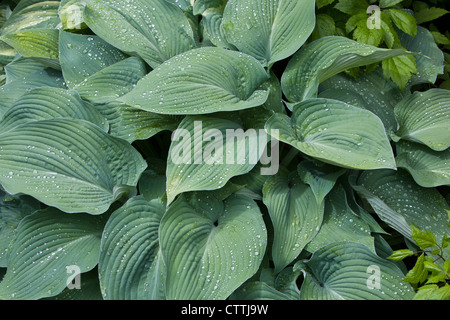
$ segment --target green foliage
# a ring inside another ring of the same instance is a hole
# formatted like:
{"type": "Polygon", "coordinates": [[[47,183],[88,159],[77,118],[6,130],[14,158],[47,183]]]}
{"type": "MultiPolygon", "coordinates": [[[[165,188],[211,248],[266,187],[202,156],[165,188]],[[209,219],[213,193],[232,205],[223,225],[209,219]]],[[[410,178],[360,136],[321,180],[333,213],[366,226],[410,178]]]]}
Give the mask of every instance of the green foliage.
{"type": "MultiPolygon", "coordinates": [[[[402,48],[410,50],[401,39],[406,35],[413,37],[417,35],[418,27],[436,20],[447,14],[447,10],[421,1],[389,0],[384,1],[350,0],[336,0],[332,1],[317,1],[319,24],[318,22],[311,39],[316,39],[328,35],[344,35],[357,41],[379,47],[391,48],[402,48]]],[[[385,77],[392,80],[402,89],[406,87],[411,79],[418,71],[415,56],[400,56],[384,60],[382,65],[385,77]]],[[[448,45],[448,38],[431,25],[432,33],[439,45],[448,45]]],[[[354,76],[358,70],[351,71],[354,76]]]]}
{"type": "Polygon", "coordinates": [[[404,281],[410,283],[415,286],[416,291],[413,300],[450,300],[450,253],[449,249],[450,238],[446,235],[442,236],[442,241],[438,242],[435,235],[429,230],[422,231],[417,227],[412,225],[412,238],[418,247],[418,250],[403,249],[394,251],[394,253],[388,258],[395,261],[401,261],[408,257],[417,256],[414,266],[407,272],[404,281]]]}
{"type": "Polygon", "coordinates": [[[323,300],[374,300],[449,299],[450,172],[449,161],[450,77],[449,33],[440,23],[450,8],[442,1],[380,0],[313,0],[292,1],[270,0],[64,0],[60,1],[12,0],[0,4],[0,299],[211,300],[238,299],[323,300]],[[371,5],[379,5],[379,29],[376,22],[371,5]],[[407,262],[417,257],[412,267],[407,262]]]}

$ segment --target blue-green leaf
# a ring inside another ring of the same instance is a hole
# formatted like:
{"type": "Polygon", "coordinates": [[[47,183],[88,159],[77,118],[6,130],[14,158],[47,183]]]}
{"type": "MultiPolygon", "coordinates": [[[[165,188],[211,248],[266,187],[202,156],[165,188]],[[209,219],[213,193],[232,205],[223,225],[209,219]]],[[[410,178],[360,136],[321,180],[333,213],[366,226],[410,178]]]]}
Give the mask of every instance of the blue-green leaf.
{"type": "Polygon", "coordinates": [[[123,206],[112,213],[104,229],[101,244],[99,263],[99,276],[103,298],[109,300],[160,300],[165,298],[164,290],[165,286],[165,270],[160,251],[158,235],[159,225],[162,217],[165,212],[165,205],[157,200],[149,202],[141,196],[130,198],[123,206]]]}
{"type": "Polygon", "coordinates": [[[188,196],[183,195],[174,202],[168,209],[161,222],[160,231],[160,243],[164,261],[167,267],[166,299],[197,300],[197,299],[220,300],[225,299],[247,280],[257,272],[265,253],[267,242],[267,234],[260,210],[255,202],[249,198],[241,196],[232,196],[222,202],[213,195],[209,195],[205,193],[194,193],[188,196]]]}
{"type": "Polygon", "coordinates": [[[101,235],[105,221],[102,216],[74,215],[65,213],[53,208],[49,208],[25,217],[20,223],[16,231],[16,236],[9,250],[7,260],[7,272],[0,285],[0,299],[7,299],[32,300],[57,295],[68,285],[72,270],[77,270],[82,273],[92,270],[97,265],[99,256],[101,235]]]}

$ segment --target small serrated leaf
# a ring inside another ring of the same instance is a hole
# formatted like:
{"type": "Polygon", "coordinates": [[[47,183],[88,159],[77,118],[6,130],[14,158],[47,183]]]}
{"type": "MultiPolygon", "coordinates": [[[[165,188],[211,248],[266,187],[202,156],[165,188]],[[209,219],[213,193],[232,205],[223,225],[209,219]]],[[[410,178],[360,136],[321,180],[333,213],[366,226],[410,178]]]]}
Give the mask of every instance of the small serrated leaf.
{"type": "Polygon", "coordinates": [[[426,271],[424,267],[425,255],[421,254],[417,260],[413,268],[409,271],[405,277],[404,281],[413,284],[423,283],[427,278],[428,274],[427,269],[426,271]]]}
{"type": "Polygon", "coordinates": [[[414,37],[417,33],[417,28],[416,21],[414,17],[414,16],[409,13],[408,12],[397,9],[388,9],[387,12],[391,18],[393,22],[399,29],[408,34],[414,37]]]}
{"type": "Polygon", "coordinates": [[[413,239],[419,247],[423,250],[436,246],[437,244],[436,238],[432,232],[428,230],[422,231],[417,227],[413,225],[411,227],[412,233],[412,237],[413,239]]]}
{"type": "Polygon", "coordinates": [[[388,259],[396,261],[400,261],[406,258],[407,257],[413,256],[415,253],[414,251],[407,249],[400,249],[402,250],[398,250],[394,251],[392,255],[388,257],[388,259]]]}

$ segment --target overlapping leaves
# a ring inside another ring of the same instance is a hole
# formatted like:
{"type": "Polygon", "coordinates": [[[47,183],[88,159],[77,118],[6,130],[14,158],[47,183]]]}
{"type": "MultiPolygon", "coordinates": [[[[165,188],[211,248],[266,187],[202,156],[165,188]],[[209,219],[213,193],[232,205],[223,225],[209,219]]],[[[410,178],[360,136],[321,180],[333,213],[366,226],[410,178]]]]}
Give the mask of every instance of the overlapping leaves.
{"type": "Polygon", "coordinates": [[[0,6],[0,61],[2,65],[0,103],[0,272],[7,271],[0,283],[0,299],[247,299],[411,299],[414,288],[402,281],[406,266],[386,259],[391,253],[386,230],[411,240],[411,223],[433,232],[440,241],[448,236],[446,188],[450,185],[448,139],[449,91],[429,88],[413,91],[414,86],[433,83],[443,68],[443,55],[426,29],[409,30],[405,13],[388,5],[390,18],[400,27],[399,40],[404,48],[383,49],[340,36],[321,37],[316,27],[327,17],[315,15],[315,1],[247,0],[200,0],[54,1],[22,0],[10,11],[0,6]],[[344,71],[381,62],[392,63],[392,58],[416,62],[417,72],[402,89],[386,78],[380,67],[357,78],[349,78],[344,71]],[[69,271],[76,267],[81,273],[81,291],[68,290],[69,271]],[[267,158],[276,170],[263,171],[267,158]]]}

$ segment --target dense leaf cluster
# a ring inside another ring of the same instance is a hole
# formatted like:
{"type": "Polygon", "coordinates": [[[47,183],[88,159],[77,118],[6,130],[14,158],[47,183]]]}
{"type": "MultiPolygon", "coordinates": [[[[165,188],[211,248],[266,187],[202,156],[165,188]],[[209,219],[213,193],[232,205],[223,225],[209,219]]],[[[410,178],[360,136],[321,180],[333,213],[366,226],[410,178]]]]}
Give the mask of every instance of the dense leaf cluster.
{"type": "Polygon", "coordinates": [[[448,299],[449,275],[448,223],[450,172],[450,93],[448,89],[448,32],[431,23],[448,12],[441,2],[342,0],[65,0],[57,1],[25,0],[4,2],[0,7],[0,192],[0,299],[109,299],[113,300],[258,299],[300,300],[315,299],[448,299]],[[375,3],[380,10],[380,28],[369,28],[372,13],[366,9],[375,3]],[[417,254],[420,260],[412,266],[403,260],[417,254]],[[224,139],[231,131],[242,144],[224,139]]]}

